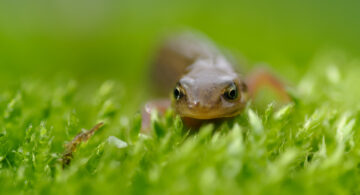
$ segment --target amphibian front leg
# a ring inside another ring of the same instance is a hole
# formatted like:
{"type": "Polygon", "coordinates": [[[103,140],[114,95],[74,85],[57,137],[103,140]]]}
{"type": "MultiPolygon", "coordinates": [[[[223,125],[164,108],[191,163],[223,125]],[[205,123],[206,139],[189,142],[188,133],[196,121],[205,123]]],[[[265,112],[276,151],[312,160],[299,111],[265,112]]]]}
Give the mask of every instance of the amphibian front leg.
{"type": "Polygon", "coordinates": [[[248,89],[248,93],[250,97],[250,98],[254,98],[259,90],[261,88],[265,86],[271,87],[278,95],[281,100],[285,102],[289,102],[291,100],[289,95],[286,90],[286,88],[282,81],[281,81],[267,70],[263,68],[259,69],[258,69],[252,73],[246,78],[246,82],[248,89]]]}
{"type": "Polygon", "coordinates": [[[171,104],[171,101],[168,99],[160,99],[158,100],[154,100],[146,103],[143,109],[142,110],[142,123],[141,130],[144,132],[148,132],[151,128],[151,113],[153,110],[157,110],[157,111],[160,115],[164,115],[167,109],[170,108],[171,104]]]}

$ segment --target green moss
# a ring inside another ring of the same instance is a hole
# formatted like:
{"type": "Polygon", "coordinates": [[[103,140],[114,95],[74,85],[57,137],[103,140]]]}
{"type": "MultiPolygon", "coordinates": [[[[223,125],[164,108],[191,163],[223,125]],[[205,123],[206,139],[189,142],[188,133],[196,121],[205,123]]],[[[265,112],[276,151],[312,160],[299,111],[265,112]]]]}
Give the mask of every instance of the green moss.
{"type": "Polygon", "coordinates": [[[145,193],[156,194],[165,192],[173,194],[190,193],[244,193],[276,194],[333,193],[360,193],[358,185],[360,178],[359,165],[360,161],[359,128],[358,122],[360,118],[359,104],[355,99],[360,97],[353,87],[343,85],[357,80],[360,70],[352,65],[345,64],[340,71],[332,66],[330,73],[322,71],[328,67],[320,63],[308,71],[291,90],[296,92],[293,103],[281,105],[275,102],[265,106],[260,106],[255,102],[251,103],[241,115],[231,122],[216,126],[210,124],[202,127],[198,133],[187,133],[179,117],[173,117],[171,110],[163,117],[152,115],[153,131],[146,135],[140,132],[140,115],[120,110],[126,103],[119,93],[115,93],[119,83],[107,81],[102,84],[98,83],[88,86],[86,92],[81,84],[75,84],[74,80],[64,81],[40,82],[29,80],[16,89],[2,90],[0,94],[0,193],[7,193],[111,193],[116,192],[141,194],[145,193]],[[84,128],[89,129],[99,121],[105,121],[105,126],[75,152],[71,166],[63,170],[59,161],[63,151],[63,145],[84,128]]]}

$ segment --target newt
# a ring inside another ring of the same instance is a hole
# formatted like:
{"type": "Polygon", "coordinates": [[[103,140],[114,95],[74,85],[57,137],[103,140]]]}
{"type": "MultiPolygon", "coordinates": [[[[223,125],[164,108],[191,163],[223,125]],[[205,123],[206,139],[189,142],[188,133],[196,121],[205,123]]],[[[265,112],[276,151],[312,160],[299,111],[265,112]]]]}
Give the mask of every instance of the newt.
{"type": "Polygon", "coordinates": [[[171,93],[171,98],[152,101],[147,103],[142,112],[143,120],[142,125],[142,129],[148,129],[150,124],[150,114],[155,108],[161,115],[171,106],[176,114],[180,116],[185,124],[190,127],[197,127],[205,121],[219,120],[231,118],[241,114],[245,107],[248,100],[254,97],[261,86],[267,85],[275,89],[283,100],[288,101],[289,97],[282,82],[267,71],[263,70],[258,70],[246,77],[243,76],[237,72],[234,65],[215,45],[215,44],[203,35],[186,32],[165,39],[155,54],[152,78],[157,88],[166,93],[171,93]]]}

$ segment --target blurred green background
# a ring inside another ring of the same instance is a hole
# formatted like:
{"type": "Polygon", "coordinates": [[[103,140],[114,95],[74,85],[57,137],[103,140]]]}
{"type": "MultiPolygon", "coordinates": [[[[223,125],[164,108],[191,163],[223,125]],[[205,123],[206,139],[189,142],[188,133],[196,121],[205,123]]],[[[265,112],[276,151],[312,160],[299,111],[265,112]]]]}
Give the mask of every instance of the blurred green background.
{"type": "Polygon", "coordinates": [[[44,81],[51,81],[55,78],[64,78],[75,79],[80,85],[109,79],[119,81],[130,91],[143,91],[142,84],[146,81],[146,73],[149,68],[149,61],[159,38],[166,33],[182,29],[194,29],[205,33],[219,45],[230,50],[236,58],[245,59],[247,65],[253,66],[258,63],[267,63],[277,72],[293,83],[306,71],[314,57],[320,52],[326,50],[340,50],[357,57],[360,47],[360,19],[360,1],[264,1],[218,1],[206,0],[194,1],[190,0],[176,1],[110,1],[83,0],[23,1],[1,0],[0,7],[0,87],[9,87],[29,78],[44,81]]]}

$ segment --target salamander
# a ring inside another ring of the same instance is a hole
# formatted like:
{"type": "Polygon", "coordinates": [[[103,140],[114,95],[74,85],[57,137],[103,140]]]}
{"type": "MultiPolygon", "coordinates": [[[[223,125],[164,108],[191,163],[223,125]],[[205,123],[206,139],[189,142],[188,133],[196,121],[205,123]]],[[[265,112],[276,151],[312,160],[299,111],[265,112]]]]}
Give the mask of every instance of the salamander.
{"type": "Polygon", "coordinates": [[[167,99],[152,101],[145,105],[143,112],[143,128],[147,128],[150,121],[149,117],[150,113],[153,109],[157,109],[160,113],[164,113],[167,108],[172,107],[177,115],[179,115],[188,126],[199,124],[203,121],[225,119],[233,117],[240,114],[243,110],[248,100],[253,97],[260,86],[266,84],[271,86],[278,91],[284,99],[288,99],[283,84],[276,78],[265,70],[257,71],[246,78],[235,70],[234,65],[215,45],[215,44],[203,35],[188,33],[181,33],[166,39],[161,45],[156,53],[153,65],[152,78],[157,88],[166,93],[171,93],[171,98],[167,99]]]}

